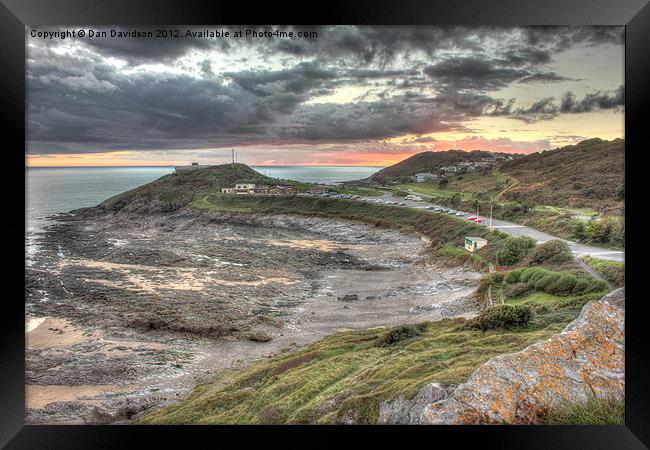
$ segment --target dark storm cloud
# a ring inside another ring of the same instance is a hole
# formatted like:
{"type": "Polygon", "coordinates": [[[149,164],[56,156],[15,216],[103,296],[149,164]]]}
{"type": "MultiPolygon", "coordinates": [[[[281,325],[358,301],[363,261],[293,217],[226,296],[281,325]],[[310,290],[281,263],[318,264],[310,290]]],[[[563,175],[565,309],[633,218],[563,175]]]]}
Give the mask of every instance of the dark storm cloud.
{"type": "Polygon", "coordinates": [[[319,38],[296,40],[271,39],[235,40],[192,38],[162,40],[132,38],[83,40],[60,52],[61,42],[30,40],[27,69],[28,149],[31,153],[66,152],[88,152],[122,149],[202,148],[263,142],[347,142],[444,131],[465,130],[464,121],[483,116],[506,116],[529,122],[551,118],[561,113],[576,113],[620,107],[623,103],[623,88],[614,93],[593,92],[578,100],[568,91],[558,103],[552,98],[544,98],[525,108],[515,106],[516,99],[496,99],[493,92],[516,83],[558,83],[569,79],[547,68],[557,52],[576,44],[620,44],[621,30],[567,28],[562,36],[548,28],[382,27],[278,27],[284,30],[317,30],[319,38]],[[265,70],[263,64],[220,70],[210,51],[242,61],[261,61],[284,54],[282,63],[265,70]],[[334,95],[343,87],[365,88],[353,101],[333,103],[310,102],[319,97],[334,95]],[[169,71],[138,70],[139,65],[155,63],[182,69],[191,66],[193,75],[169,71]],[[113,64],[107,57],[127,62],[127,66],[113,64]],[[180,60],[195,52],[195,58],[180,60]]]}
{"type": "Polygon", "coordinates": [[[280,137],[292,138],[302,141],[318,141],[322,140],[333,142],[356,140],[381,139],[407,134],[422,134],[440,131],[462,130],[466,129],[457,121],[463,116],[452,111],[446,111],[433,104],[423,104],[407,103],[394,98],[382,101],[370,102],[358,102],[343,108],[339,105],[325,104],[302,106],[296,111],[295,120],[291,125],[278,130],[280,137]]]}
{"type": "Polygon", "coordinates": [[[468,89],[480,91],[498,90],[507,86],[514,82],[524,83],[541,82],[554,82],[563,81],[568,79],[552,72],[540,71],[536,69],[520,68],[520,61],[510,66],[504,64],[508,61],[502,60],[494,60],[473,56],[474,57],[452,58],[446,59],[436,64],[425,67],[423,72],[430,77],[433,82],[444,86],[459,89],[468,89]]]}
{"type": "Polygon", "coordinates": [[[624,31],[623,27],[564,27],[542,26],[536,26],[532,27],[527,27],[522,29],[526,36],[527,43],[532,46],[550,48],[557,52],[578,44],[592,45],[592,46],[605,44],[620,45],[624,45],[624,31]]]}
{"type": "Polygon", "coordinates": [[[529,74],[527,71],[508,67],[504,67],[498,66],[491,61],[475,57],[467,57],[463,58],[451,58],[436,64],[428,66],[424,69],[424,73],[437,83],[459,89],[474,89],[482,91],[500,89],[515,81],[520,79],[529,74]]]}
{"type": "Polygon", "coordinates": [[[609,109],[618,108],[624,106],[625,94],[623,85],[618,90],[611,94],[604,93],[599,91],[594,93],[588,94],[580,101],[576,101],[575,96],[572,92],[565,93],[561,100],[560,108],[560,112],[565,113],[575,113],[590,112],[599,109],[609,109]]]}
{"type": "Polygon", "coordinates": [[[547,120],[555,117],[561,114],[584,113],[602,110],[622,109],[624,106],[624,87],[622,86],[613,93],[608,93],[599,91],[587,94],[581,99],[577,101],[573,92],[567,92],[561,97],[559,105],[553,97],[544,98],[534,103],[529,108],[519,108],[513,111],[511,109],[505,111],[505,115],[511,115],[511,117],[531,123],[541,120],[547,120]]]}

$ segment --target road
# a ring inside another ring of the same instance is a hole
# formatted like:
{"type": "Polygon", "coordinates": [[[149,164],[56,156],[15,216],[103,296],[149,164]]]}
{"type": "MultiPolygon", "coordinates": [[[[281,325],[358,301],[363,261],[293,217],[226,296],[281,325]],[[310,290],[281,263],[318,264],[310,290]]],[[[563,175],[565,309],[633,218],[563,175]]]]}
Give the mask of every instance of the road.
{"type": "MultiPolygon", "coordinates": [[[[523,225],[496,219],[492,219],[492,227],[504,233],[516,236],[527,236],[535,239],[539,244],[553,239],[562,240],[568,244],[572,252],[577,258],[581,258],[585,256],[590,256],[606,260],[624,262],[625,256],[624,251],[617,251],[578,243],[560,238],[523,225]]],[[[406,200],[402,197],[395,196],[387,192],[382,197],[376,196],[365,196],[361,198],[366,201],[381,199],[381,201],[397,201],[405,203],[406,206],[418,209],[424,209],[428,206],[443,206],[424,201],[420,201],[406,200]]],[[[480,215],[484,225],[489,226],[489,218],[480,215]]],[[[465,213],[458,218],[466,219],[476,213],[465,213]]],[[[433,214],[441,214],[437,212],[429,211],[433,214]]]]}

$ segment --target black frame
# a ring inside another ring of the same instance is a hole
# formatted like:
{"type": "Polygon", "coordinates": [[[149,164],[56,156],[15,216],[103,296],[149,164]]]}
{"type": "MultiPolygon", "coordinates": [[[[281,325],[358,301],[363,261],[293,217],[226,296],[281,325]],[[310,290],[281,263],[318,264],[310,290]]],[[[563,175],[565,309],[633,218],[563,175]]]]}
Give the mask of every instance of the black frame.
{"type": "MultiPolygon", "coordinates": [[[[650,5],[647,0],[493,0],[370,1],[309,3],[287,6],[271,2],[255,5],[243,2],[168,0],[164,1],[146,0],[134,4],[127,0],[100,1],[66,0],[2,0],[0,7],[0,40],[3,72],[0,78],[3,107],[0,114],[5,130],[3,137],[14,145],[6,146],[3,185],[6,200],[10,201],[8,227],[13,237],[6,261],[15,260],[9,270],[10,288],[4,292],[2,339],[0,444],[9,448],[126,448],[159,445],[180,434],[186,446],[196,439],[208,438],[212,446],[225,443],[224,438],[237,438],[237,446],[254,438],[286,438],[276,444],[298,443],[303,446],[330,443],[327,439],[316,441],[306,433],[326,433],[348,438],[358,434],[382,439],[422,438],[434,446],[443,438],[453,439],[453,446],[472,444],[485,448],[536,448],[626,449],[650,447],[650,397],[647,383],[650,378],[650,352],[644,342],[643,296],[635,294],[643,281],[641,246],[628,245],[626,249],[626,286],[631,295],[626,305],[626,426],[531,426],[345,427],[287,427],[101,426],[25,426],[24,418],[24,290],[19,281],[25,275],[18,262],[24,259],[24,221],[16,214],[24,205],[24,178],[18,172],[24,169],[24,156],[17,151],[25,142],[25,25],[72,25],[250,23],[302,23],[472,25],[626,25],[625,78],[626,197],[643,191],[643,164],[636,164],[650,139],[649,127],[644,119],[649,111],[650,87],[650,5]]],[[[643,233],[643,207],[626,210],[628,240],[643,233]]]]}

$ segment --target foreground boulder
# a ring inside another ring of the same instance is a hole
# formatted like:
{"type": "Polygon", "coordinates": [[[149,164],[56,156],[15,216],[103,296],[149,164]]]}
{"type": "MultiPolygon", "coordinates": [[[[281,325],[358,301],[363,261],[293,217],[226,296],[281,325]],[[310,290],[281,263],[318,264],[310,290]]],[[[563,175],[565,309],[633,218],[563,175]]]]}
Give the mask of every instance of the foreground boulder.
{"type": "Polygon", "coordinates": [[[508,423],[513,424],[534,423],[540,414],[565,402],[583,402],[592,397],[624,399],[624,307],[625,299],[624,288],[620,288],[597,301],[591,302],[584,306],[580,315],[561,332],[546,340],[536,343],[517,353],[500,355],[490,360],[474,372],[466,383],[445,387],[433,383],[423,387],[413,400],[400,399],[381,405],[379,423],[438,424],[487,424],[508,423]]]}

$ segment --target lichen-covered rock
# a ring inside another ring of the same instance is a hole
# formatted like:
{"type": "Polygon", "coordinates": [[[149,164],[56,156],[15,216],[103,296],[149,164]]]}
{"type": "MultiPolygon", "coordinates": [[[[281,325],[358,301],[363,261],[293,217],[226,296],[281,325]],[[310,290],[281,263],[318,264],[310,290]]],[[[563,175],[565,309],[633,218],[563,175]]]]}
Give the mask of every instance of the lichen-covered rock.
{"type": "Polygon", "coordinates": [[[401,424],[405,423],[412,424],[419,424],[422,417],[422,412],[427,405],[446,399],[453,390],[454,386],[443,386],[437,383],[431,383],[424,386],[412,400],[401,397],[392,402],[384,402],[380,405],[380,409],[378,421],[379,424],[401,424]]]}
{"type": "Polygon", "coordinates": [[[500,355],[490,360],[474,372],[467,382],[456,387],[449,395],[421,406],[421,394],[426,396],[430,385],[424,387],[413,401],[400,400],[382,406],[384,414],[379,416],[382,423],[447,424],[531,423],[543,412],[563,402],[582,402],[593,396],[624,399],[624,287],[600,299],[586,304],[579,316],[560,333],[546,340],[536,343],[517,353],[500,355]]]}

